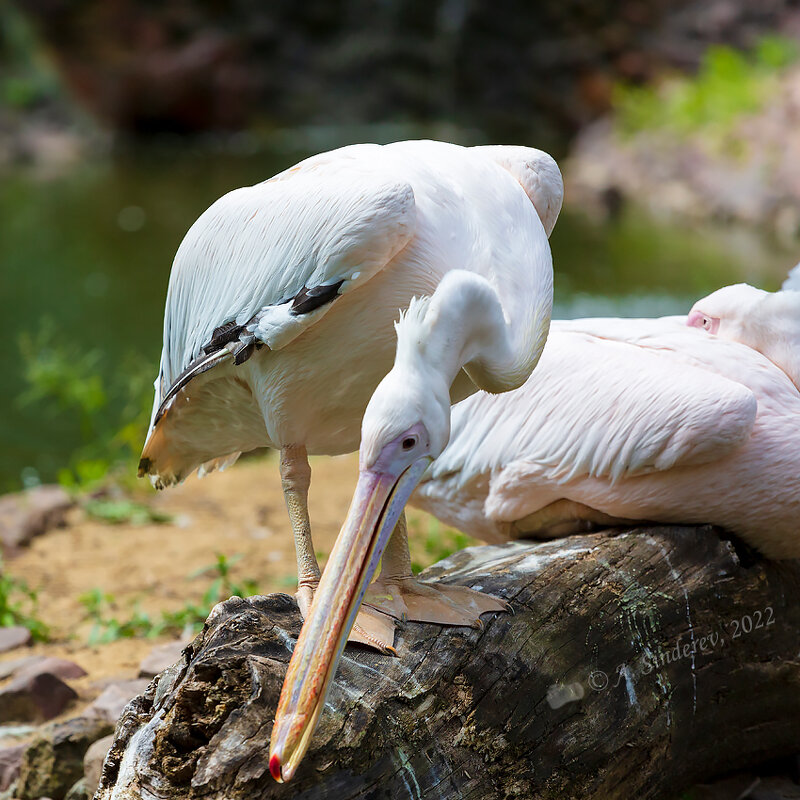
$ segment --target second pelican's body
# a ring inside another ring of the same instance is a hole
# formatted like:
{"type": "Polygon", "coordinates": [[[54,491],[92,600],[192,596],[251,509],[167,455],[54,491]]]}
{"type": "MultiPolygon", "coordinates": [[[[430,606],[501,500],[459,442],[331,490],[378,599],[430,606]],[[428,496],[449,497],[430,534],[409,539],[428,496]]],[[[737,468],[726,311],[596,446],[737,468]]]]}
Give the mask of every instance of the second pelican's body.
{"type": "MultiPolygon", "coordinates": [[[[800,557],[800,393],[791,370],[755,348],[723,337],[727,321],[693,312],[689,319],[719,326],[719,336],[686,325],[686,318],[640,319],[597,319],[553,322],[545,350],[533,377],[521,389],[499,396],[478,393],[453,408],[451,443],[425,476],[411,502],[456,527],[489,542],[526,537],[552,537],[612,525],[638,522],[709,523],[725,527],[771,558],[800,557]]],[[[748,307],[746,317],[760,330],[772,329],[771,344],[782,344],[775,332],[800,317],[800,293],[778,293],[768,314],[748,307]],[[779,309],[792,303],[785,315],[779,309]]],[[[699,301],[695,309],[719,308],[719,302],[699,301]]],[[[748,287],[732,287],[739,298],[751,291],[768,295],[748,287]]]]}

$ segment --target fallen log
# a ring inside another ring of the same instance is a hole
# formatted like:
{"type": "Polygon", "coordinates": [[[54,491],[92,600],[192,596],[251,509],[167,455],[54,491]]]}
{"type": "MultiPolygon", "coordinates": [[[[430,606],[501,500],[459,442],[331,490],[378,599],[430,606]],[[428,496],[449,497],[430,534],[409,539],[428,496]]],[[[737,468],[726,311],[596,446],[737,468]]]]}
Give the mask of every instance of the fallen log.
{"type": "Polygon", "coordinates": [[[284,674],[301,622],[294,600],[285,595],[228,600],[215,608],[202,634],[185,650],[181,661],[160,676],[124,711],[103,774],[97,800],[225,798],[475,798],[673,798],[695,781],[799,752],[800,741],[800,563],[768,562],[724,539],[713,528],[655,527],[580,536],[544,543],[520,542],[463,550],[426,571],[429,576],[483,590],[508,599],[516,613],[487,618],[484,630],[409,624],[397,631],[398,659],[348,646],[309,752],[290,785],[275,784],[267,769],[269,734],[284,674]]]}

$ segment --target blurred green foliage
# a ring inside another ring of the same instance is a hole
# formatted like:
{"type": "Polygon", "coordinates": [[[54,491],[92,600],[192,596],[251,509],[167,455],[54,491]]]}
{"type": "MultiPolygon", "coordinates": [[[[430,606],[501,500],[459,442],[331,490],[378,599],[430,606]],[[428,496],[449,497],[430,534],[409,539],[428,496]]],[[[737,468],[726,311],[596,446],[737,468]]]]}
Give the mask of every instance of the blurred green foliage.
{"type": "Polygon", "coordinates": [[[474,539],[459,531],[442,525],[437,519],[408,512],[407,519],[409,534],[413,541],[410,551],[419,557],[420,553],[424,553],[422,560],[412,560],[412,571],[416,574],[420,572],[425,568],[445,558],[453,553],[477,543],[474,539]]]}
{"type": "Polygon", "coordinates": [[[17,110],[28,110],[60,96],[61,88],[55,72],[48,63],[37,43],[35,33],[19,11],[9,2],[0,2],[0,105],[17,110]]]}
{"type": "MultiPolygon", "coordinates": [[[[35,406],[43,416],[57,416],[61,424],[72,428],[80,444],[73,453],[69,463],[59,471],[59,482],[69,488],[84,489],[103,481],[110,472],[120,473],[132,479],[149,421],[148,411],[151,401],[150,365],[140,356],[130,355],[114,370],[103,363],[103,353],[98,349],[83,350],[57,336],[54,324],[43,323],[36,334],[25,333],[20,336],[19,344],[26,388],[16,400],[19,407],[35,406]]],[[[101,515],[105,509],[96,503],[97,514],[101,515]]],[[[106,515],[112,512],[105,508],[106,515]]]]}
{"type": "MultiPolygon", "coordinates": [[[[0,464],[0,491],[15,491],[32,481],[53,482],[65,464],[79,484],[89,483],[104,473],[109,459],[101,447],[73,456],[87,442],[81,431],[81,409],[93,394],[84,387],[49,392],[46,398],[22,405],[17,398],[30,390],[28,354],[44,360],[43,349],[57,349],[60,359],[50,359],[49,370],[76,357],[83,375],[98,375],[105,399],[99,399],[99,428],[112,439],[115,435],[140,437],[137,413],[148,415],[153,402],[152,383],[158,368],[165,298],[172,257],[187,229],[216,198],[230,190],[278,172],[298,159],[293,155],[262,154],[248,158],[210,152],[196,143],[180,142],[168,147],[121,155],[106,161],[84,160],[62,174],[43,177],[23,167],[4,170],[0,184],[0,279],[7,302],[3,305],[5,329],[11,332],[11,345],[0,351],[0,369],[6,390],[0,393],[0,433],[5,457],[0,464]],[[123,224],[132,208],[140,215],[141,228],[133,232],[123,224]],[[16,343],[24,331],[32,345],[21,359],[16,343]],[[43,316],[54,320],[46,336],[41,334],[43,316]],[[73,403],[68,413],[59,406],[64,399],[73,403]],[[133,406],[144,398],[133,414],[120,406],[133,406]]],[[[143,438],[130,449],[140,452],[143,438]]]]}
{"type": "Polygon", "coordinates": [[[28,629],[35,641],[47,641],[49,633],[48,626],[36,616],[38,595],[36,591],[30,588],[26,582],[5,573],[3,566],[2,558],[0,556],[0,627],[22,626],[28,629]]]}
{"type": "Polygon", "coordinates": [[[193,635],[201,629],[214,605],[233,596],[247,597],[258,593],[257,582],[247,579],[236,581],[231,574],[231,567],[242,558],[240,554],[230,558],[222,554],[217,554],[215,563],[189,574],[188,579],[195,579],[204,575],[212,575],[212,580],[199,602],[188,602],[176,611],[163,611],[157,616],[150,615],[137,606],[130,615],[118,616],[114,594],[107,593],[96,587],[80,596],[79,600],[86,610],[86,617],[93,622],[88,641],[90,645],[108,643],[124,638],[154,638],[166,634],[188,636],[193,635]]]}
{"type": "Polygon", "coordinates": [[[637,86],[621,85],[616,87],[613,99],[618,129],[625,136],[648,130],[666,130],[682,137],[700,132],[712,139],[721,137],[729,132],[732,124],[743,115],[757,111],[767,102],[776,85],[776,76],[799,57],[800,48],[795,40],[772,35],[761,38],[753,50],[744,53],[726,46],[709,46],[696,76],[675,76],[656,86],[637,86]]]}

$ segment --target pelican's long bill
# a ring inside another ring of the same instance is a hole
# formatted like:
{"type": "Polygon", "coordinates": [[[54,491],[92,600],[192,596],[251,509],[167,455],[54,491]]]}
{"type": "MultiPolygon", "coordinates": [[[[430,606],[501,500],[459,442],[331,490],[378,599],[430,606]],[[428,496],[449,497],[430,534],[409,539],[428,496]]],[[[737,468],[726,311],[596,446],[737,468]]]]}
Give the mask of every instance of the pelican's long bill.
{"type": "Polygon", "coordinates": [[[415,461],[399,475],[362,469],[345,522],[335,543],[293,653],[281,693],[271,737],[269,766],[272,776],[280,782],[290,780],[306,751],[323,707],[327,692],[365,592],[376,570],[385,547],[404,507],[430,461],[427,457],[415,461]]]}

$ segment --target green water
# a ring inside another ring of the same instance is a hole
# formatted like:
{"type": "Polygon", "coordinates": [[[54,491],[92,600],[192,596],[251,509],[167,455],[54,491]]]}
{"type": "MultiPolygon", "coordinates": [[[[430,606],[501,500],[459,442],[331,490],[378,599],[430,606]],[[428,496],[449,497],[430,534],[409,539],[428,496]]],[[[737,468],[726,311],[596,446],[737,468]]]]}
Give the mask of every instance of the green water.
{"type": "MultiPolygon", "coordinates": [[[[232,188],[264,179],[309,154],[286,146],[250,155],[182,149],[178,146],[89,163],[56,177],[43,177],[29,167],[0,174],[0,290],[2,317],[0,416],[0,491],[17,488],[23,479],[50,481],[88,435],[78,419],[52,402],[20,402],[26,387],[19,340],[26,335],[36,338],[42,331],[77,354],[93,354],[95,369],[102,380],[125,383],[132,356],[152,365],[150,379],[156,376],[164,301],[172,257],[184,233],[197,216],[220,195],[232,188]]],[[[630,215],[615,223],[597,224],[568,209],[558,222],[552,240],[556,277],[556,316],[616,315],[635,316],[685,312],[694,299],[720,286],[742,280],[775,289],[793,259],[757,246],[752,237],[733,231],[704,232],[650,225],[630,215]]],[[[117,395],[110,407],[98,412],[116,419],[113,405],[125,401],[117,395]]],[[[315,151],[341,143],[314,142],[315,151]]]]}

